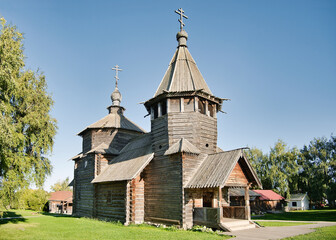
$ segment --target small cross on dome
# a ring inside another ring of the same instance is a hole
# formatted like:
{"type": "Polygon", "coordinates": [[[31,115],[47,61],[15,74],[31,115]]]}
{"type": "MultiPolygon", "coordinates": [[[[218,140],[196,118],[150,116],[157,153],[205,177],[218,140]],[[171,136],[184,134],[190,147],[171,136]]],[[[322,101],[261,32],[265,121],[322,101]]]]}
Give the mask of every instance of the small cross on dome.
{"type": "Polygon", "coordinates": [[[121,71],[122,71],[122,68],[121,70],[117,64],[114,68],[111,69],[116,71],[116,76],[114,77],[116,80],[116,87],[118,87],[118,79],[119,81],[118,72],[121,71]]]}
{"type": "Polygon", "coordinates": [[[180,15],[180,19],[177,20],[180,22],[180,31],[182,31],[184,26],[186,25],[183,23],[183,18],[189,19],[188,18],[185,14],[184,16],[184,12],[182,8],[177,9],[179,10],[175,10],[175,14],[176,13],[180,15]]]}

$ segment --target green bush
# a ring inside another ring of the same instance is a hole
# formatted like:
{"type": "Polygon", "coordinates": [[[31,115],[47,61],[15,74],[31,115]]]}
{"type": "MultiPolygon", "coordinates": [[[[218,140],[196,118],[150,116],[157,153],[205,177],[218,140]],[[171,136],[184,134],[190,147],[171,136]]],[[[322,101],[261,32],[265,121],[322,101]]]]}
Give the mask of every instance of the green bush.
{"type": "Polygon", "coordinates": [[[43,209],[45,205],[48,201],[48,193],[45,191],[41,189],[35,189],[37,190],[29,189],[22,189],[16,193],[16,198],[17,200],[15,204],[14,203],[14,208],[28,210],[28,209],[36,211],[43,211],[43,209]]]}

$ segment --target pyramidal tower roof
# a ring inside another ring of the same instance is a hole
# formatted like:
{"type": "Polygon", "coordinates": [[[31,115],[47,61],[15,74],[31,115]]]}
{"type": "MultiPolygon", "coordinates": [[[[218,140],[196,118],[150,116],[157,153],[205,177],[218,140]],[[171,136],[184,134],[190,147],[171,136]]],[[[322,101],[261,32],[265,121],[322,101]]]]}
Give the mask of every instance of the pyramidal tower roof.
{"type": "Polygon", "coordinates": [[[187,47],[187,42],[188,36],[187,32],[183,28],[184,24],[182,20],[182,17],[188,18],[183,14],[183,9],[178,9],[182,12],[176,12],[181,15],[181,19],[178,20],[181,24],[180,32],[177,33],[176,37],[178,42],[178,46],[176,51],[162,80],[154,96],[155,97],[165,92],[177,92],[194,91],[201,90],[209,95],[213,95],[211,91],[207,85],[194,60],[191,55],[187,47]]]}

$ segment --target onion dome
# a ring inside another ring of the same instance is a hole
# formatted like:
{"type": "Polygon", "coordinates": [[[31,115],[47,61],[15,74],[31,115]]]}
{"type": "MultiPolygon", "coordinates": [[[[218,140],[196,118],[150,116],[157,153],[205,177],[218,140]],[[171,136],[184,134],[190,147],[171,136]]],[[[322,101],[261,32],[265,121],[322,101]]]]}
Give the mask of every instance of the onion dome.
{"type": "Polygon", "coordinates": [[[112,106],[120,106],[121,100],[122,100],[122,96],[120,92],[117,87],[116,87],[112,94],[111,93],[112,106]]]}

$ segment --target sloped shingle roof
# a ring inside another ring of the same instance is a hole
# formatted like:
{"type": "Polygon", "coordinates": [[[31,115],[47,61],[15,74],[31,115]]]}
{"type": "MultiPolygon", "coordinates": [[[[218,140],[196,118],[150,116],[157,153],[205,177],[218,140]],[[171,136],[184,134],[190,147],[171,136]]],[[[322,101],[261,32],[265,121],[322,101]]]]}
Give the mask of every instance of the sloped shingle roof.
{"type": "Polygon", "coordinates": [[[177,48],[177,49],[162,80],[154,96],[155,97],[165,92],[178,92],[191,91],[202,90],[206,93],[213,95],[206,83],[196,64],[189,51],[187,47],[181,46],[177,48]]]}
{"type": "Polygon", "coordinates": [[[129,143],[120,151],[120,155],[113,159],[111,163],[106,167],[104,171],[93,180],[92,183],[109,182],[115,181],[130,180],[136,177],[147,165],[153,158],[154,154],[152,150],[151,141],[151,136],[149,133],[144,135],[137,138],[129,143]]]}
{"type": "Polygon", "coordinates": [[[165,155],[169,155],[182,152],[185,153],[199,154],[201,153],[199,149],[189,142],[187,139],[181,138],[181,139],[170,147],[165,153],[165,155]]]}
{"type": "Polygon", "coordinates": [[[109,148],[108,144],[102,143],[101,144],[87,152],[87,154],[92,153],[110,154],[117,155],[119,154],[119,151],[113,148],[109,148]]]}
{"type": "Polygon", "coordinates": [[[241,150],[235,150],[231,151],[224,152],[208,155],[189,182],[186,187],[191,188],[199,188],[216,187],[223,186],[229,175],[233,169],[236,163],[241,155],[241,150]]]}
{"type": "Polygon", "coordinates": [[[120,113],[113,112],[94,123],[85,128],[84,130],[77,134],[79,135],[83,134],[87,129],[92,129],[113,128],[118,128],[145,133],[145,130],[140,127],[127,118],[122,114],[120,113]]]}
{"type": "Polygon", "coordinates": [[[72,198],[73,194],[71,191],[56,191],[58,192],[54,192],[50,193],[49,201],[65,201],[72,202],[72,198]]]}
{"type": "Polygon", "coordinates": [[[237,149],[235,150],[221,152],[214,154],[208,155],[202,163],[194,175],[186,186],[186,188],[201,188],[220,187],[224,186],[232,171],[239,160],[242,159],[242,162],[249,170],[247,174],[249,179],[260,187],[261,187],[260,181],[246,158],[245,154],[243,153],[243,149],[237,149]]]}
{"type": "Polygon", "coordinates": [[[285,198],[271,190],[252,190],[255,192],[261,195],[260,200],[282,200],[285,198]]]}

